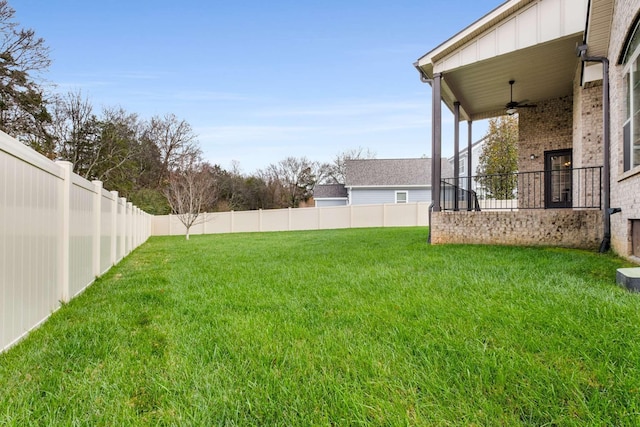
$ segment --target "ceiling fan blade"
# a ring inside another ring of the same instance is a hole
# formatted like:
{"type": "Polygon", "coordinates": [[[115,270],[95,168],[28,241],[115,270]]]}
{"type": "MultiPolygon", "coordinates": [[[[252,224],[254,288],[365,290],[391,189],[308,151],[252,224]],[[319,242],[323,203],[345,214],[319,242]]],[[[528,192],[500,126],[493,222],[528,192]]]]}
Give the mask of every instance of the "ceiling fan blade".
{"type": "Polygon", "coordinates": [[[528,102],[528,98],[519,102],[513,100],[513,87],[515,80],[509,80],[510,90],[510,100],[505,106],[506,111],[507,109],[507,114],[511,115],[516,113],[518,108],[533,108],[538,107],[534,104],[525,104],[528,102]]]}

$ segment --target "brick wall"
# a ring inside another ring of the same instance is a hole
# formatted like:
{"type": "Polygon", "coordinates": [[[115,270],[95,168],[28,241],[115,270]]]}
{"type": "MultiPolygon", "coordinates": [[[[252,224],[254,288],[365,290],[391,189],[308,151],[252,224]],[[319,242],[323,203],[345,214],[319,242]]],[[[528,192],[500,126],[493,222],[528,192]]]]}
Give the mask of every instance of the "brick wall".
{"type": "Polygon", "coordinates": [[[626,104],[624,78],[624,66],[617,63],[624,48],[624,42],[630,31],[640,7],[640,0],[617,0],[615,5],[609,50],[610,68],[611,132],[611,207],[621,207],[622,212],[611,216],[612,235],[612,249],[622,256],[629,257],[631,253],[631,244],[630,219],[640,219],[640,167],[626,173],[623,172],[623,137],[622,130],[625,118],[626,104]]]}
{"type": "Polygon", "coordinates": [[[519,135],[518,148],[519,154],[518,163],[520,172],[539,171],[544,169],[544,151],[571,148],[573,139],[573,97],[568,96],[561,98],[538,102],[536,108],[522,109],[519,115],[519,135]],[[530,158],[531,154],[536,155],[535,160],[530,158]]]}
{"type": "MultiPolygon", "coordinates": [[[[603,165],[603,128],[602,99],[603,90],[602,81],[591,82],[581,88],[582,68],[578,66],[574,78],[573,132],[573,168],[582,168],[603,165]]],[[[601,188],[590,185],[574,185],[573,199],[579,206],[581,201],[596,201],[601,195],[601,188]]],[[[587,178],[594,177],[592,170],[584,173],[574,172],[574,180],[578,177],[586,177],[589,183],[594,183],[587,178]]]]}
{"type": "Polygon", "coordinates": [[[577,211],[565,209],[556,210],[533,210],[509,212],[469,212],[465,211],[453,212],[433,212],[432,217],[432,244],[456,243],[463,244],[491,244],[537,246],[555,246],[588,249],[598,249],[603,236],[602,219],[602,212],[598,210],[589,210],[577,211]]]}
{"type": "MultiPolygon", "coordinates": [[[[536,103],[537,108],[521,109],[519,117],[518,166],[519,172],[544,171],[544,151],[571,148],[573,139],[573,97],[568,96],[536,103]],[[536,158],[531,160],[531,154],[536,158]]],[[[534,208],[544,208],[544,175],[530,175],[526,180],[519,182],[518,194],[520,205],[534,208]]]]}

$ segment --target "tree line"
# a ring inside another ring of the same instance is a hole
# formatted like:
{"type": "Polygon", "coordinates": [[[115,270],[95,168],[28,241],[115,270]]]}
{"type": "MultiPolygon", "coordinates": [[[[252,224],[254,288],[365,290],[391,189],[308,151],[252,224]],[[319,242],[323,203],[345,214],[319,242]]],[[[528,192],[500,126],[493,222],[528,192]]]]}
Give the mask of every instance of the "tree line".
{"type": "Polygon", "coordinates": [[[334,162],[321,164],[304,158],[289,157],[250,174],[243,174],[237,161],[227,170],[218,165],[204,161],[196,134],[188,122],[171,113],[146,119],[121,107],[106,107],[99,112],[79,90],[61,94],[54,91],[44,77],[51,63],[50,52],[45,40],[37,36],[34,30],[22,28],[15,20],[15,13],[6,0],[0,0],[0,129],[53,160],[66,160],[72,162],[74,172],[88,180],[101,180],[105,188],[116,190],[139,207],[152,214],[178,213],[184,210],[209,211],[243,210],[297,207],[309,200],[315,183],[344,182],[344,158],[374,155],[366,149],[349,150],[337,155],[334,162]]]}
{"type": "MultiPolygon", "coordinates": [[[[302,157],[289,157],[249,174],[242,173],[239,163],[234,163],[228,170],[204,160],[197,136],[189,123],[171,112],[146,119],[121,107],[107,107],[97,112],[90,100],[79,91],[62,94],[55,92],[43,77],[51,63],[48,47],[42,38],[37,37],[34,30],[22,28],[14,19],[15,12],[5,0],[0,0],[0,129],[51,159],[67,160],[73,163],[74,172],[90,180],[101,180],[105,188],[115,190],[145,211],[154,214],[283,208],[301,206],[310,199],[314,186],[319,183],[344,183],[345,163],[348,159],[375,158],[375,153],[363,148],[352,149],[336,154],[332,162],[321,163],[302,157]]],[[[499,136],[488,141],[479,172],[490,174],[502,172],[505,164],[513,171],[514,149],[504,150],[503,140],[514,140],[514,123],[508,121],[493,123],[490,132],[499,136]]],[[[491,190],[496,193],[511,193],[510,187],[491,190]]]]}

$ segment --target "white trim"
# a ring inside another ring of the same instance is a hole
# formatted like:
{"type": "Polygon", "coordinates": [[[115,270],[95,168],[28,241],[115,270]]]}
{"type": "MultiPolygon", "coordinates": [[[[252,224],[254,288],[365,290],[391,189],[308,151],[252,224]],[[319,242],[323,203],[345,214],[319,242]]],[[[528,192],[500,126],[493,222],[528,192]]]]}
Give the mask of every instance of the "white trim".
{"type": "Polygon", "coordinates": [[[420,67],[432,65],[432,73],[441,73],[467,65],[543,43],[584,32],[584,19],[576,18],[586,16],[588,0],[512,0],[505,3],[423,56],[417,61],[420,67]]]}
{"type": "Polygon", "coordinates": [[[409,203],[409,191],[407,190],[396,190],[395,193],[395,204],[405,204],[409,203]],[[404,193],[405,195],[405,201],[399,202],[398,200],[398,196],[400,193],[404,193]]]}
{"type": "MultiPolygon", "coordinates": [[[[475,33],[480,31],[482,27],[490,25],[492,21],[499,19],[501,15],[506,14],[513,6],[523,2],[523,0],[518,1],[507,1],[490,12],[483,17],[468,26],[418,59],[418,66],[423,66],[427,64],[435,57],[468,37],[470,37],[475,33]]],[[[529,1],[524,0],[525,3],[529,3],[529,1]]]]}
{"type": "MultiPolygon", "coordinates": [[[[633,68],[640,68],[640,44],[635,50],[628,55],[628,62],[624,64],[622,76],[623,76],[624,96],[623,100],[625,107],[629,109],[623,116],[623,129],[629,123],[629,141],[623,141],[623,154],[625,142],[629,144],[628,150],[629,154],[629,169],[623,172],[629,172],[640,166],[640,164],[634,164],[635,151],[634,134],[638,131],[635,129],[636,125],[635,115],[640,113],[640,99],[636,99],[636,94],[633,88],[633,83],[636,75],[640,73],[640,69],[633,68]],[[626,99],[628,95],[630,101],[628,106],[626,99]]],[[[623,170],[627,159],[623,155],[623,170]]],[[[635,36],[640,38],[640,28],[635,36]]],[[[633,37],[627,41],[632,44],[633,37]]]]}

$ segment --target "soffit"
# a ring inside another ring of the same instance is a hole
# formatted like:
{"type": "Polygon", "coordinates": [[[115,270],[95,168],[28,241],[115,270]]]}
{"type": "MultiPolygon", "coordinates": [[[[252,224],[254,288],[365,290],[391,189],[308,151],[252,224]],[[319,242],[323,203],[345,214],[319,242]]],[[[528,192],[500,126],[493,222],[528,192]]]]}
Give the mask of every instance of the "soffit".
{"type": "Polygon", "coordinates": [[[587,13],[587,0],[511,0],[498,8],[421,58],[415,65],[425,77],[432,78],[436,72],[442,75],[442,99],[452,111],[456,100],[461,106],[461,120],[475,120],[502,115],[506,112],[504,106],[510,99],[509,80],[515,80],[513,99],[519,102],[533,102],[572,94],[572,84],[578,62],[575,52],[576,45],[582,43],[587,13]]]}
{"type": "Polygon", "coordinates": [[[498,116],[505,114],[505,106],[510,100],[510,80],[514,80],[513,93],[513,100],[522,103],[532,103],[573,94],[573,81],[579,60],[575,53],[575,46],[583,40],[581,34],[525,49],[456,69],[443,74],[442,89],[442,99],[452,111],[455,100],[461,104],[461,119],[478,120],[498,116]]]}
{"type": "Polygon", "coordinates": [[[613,18],[614,4],[614,0],[591,0],[590,5],[589,18],[588,16],[586,41],[588,46],[588,56],[607,57],[613,18]]]}

